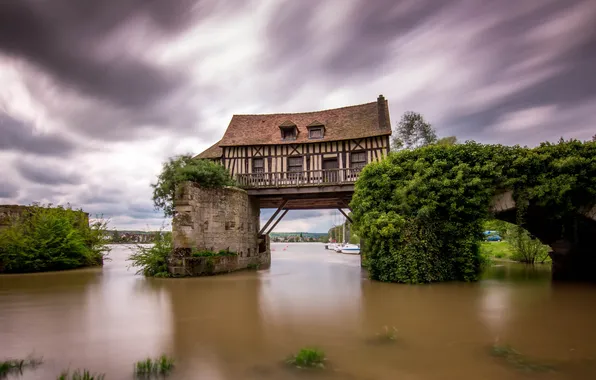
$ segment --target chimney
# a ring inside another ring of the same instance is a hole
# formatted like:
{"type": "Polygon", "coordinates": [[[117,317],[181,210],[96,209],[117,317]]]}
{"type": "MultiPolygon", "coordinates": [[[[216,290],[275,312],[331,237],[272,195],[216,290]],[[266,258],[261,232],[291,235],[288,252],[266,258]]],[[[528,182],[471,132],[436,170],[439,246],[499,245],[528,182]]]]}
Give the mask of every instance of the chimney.
{"type": "Polygon", "coordinates": [[[387,117],[386,101],[383,95],[379,95],[378,100],[377,98],[378,118],[379,128],[382,129],[388,129],[389,127],[387,117]]]}

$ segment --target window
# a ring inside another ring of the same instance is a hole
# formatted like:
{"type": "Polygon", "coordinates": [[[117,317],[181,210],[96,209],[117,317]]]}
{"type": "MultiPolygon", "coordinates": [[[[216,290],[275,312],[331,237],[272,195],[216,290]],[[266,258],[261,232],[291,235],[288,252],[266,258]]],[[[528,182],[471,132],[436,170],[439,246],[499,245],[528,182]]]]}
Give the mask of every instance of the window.
{"type": "Polygon", "coordinates": [[[366,164],[366,152],[353,152],[350,157],[350,167],[353,168],[363,168],[366,164]]]}
{"type": "Polygon", "coordinates": [[[291,172],[302,172],[303,170],[303,158],[301,157],[289,157],[288,160],[288,171],[291,172]]]}
{"type": "Polygon", "coordinates": [[[296,132],[296,127],[281,127],[281,132],[282,140],[295,140],[296,138],[297,133],[296,132]]]}
{"type": "Polygon", "coordinates": [[[264,162],[263,158],[253,158],[252,163],[252,172],[255,173],[264,173],[264,162]]]}
{"type": "Polygon", "coordinates": [[[309,138],[314,139],[319,139],[323,137],[323,129],[319,127],[315,128],[310,128],[309,131],[309,138]]]}

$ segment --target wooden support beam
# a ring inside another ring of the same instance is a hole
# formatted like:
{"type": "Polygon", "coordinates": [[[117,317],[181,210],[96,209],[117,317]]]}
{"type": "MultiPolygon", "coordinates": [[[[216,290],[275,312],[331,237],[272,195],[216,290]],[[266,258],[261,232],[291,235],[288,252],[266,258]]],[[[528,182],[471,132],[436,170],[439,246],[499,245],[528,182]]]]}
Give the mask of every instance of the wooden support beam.
{"type": "Polygon", "coordinates": [[[346,201],[342,199],[341,201],[340,201],[344,208],[346,208],[350,210],[350,212],[354,212],[353,211],[350,207],[348,203],[344,202],[346,201]]]}
{"type": "Polygon", "coordinates": [[[262,235],[264,231],[268,228],[269,225],[275,218],[287,203],[288,202],[287,198],[286,200],[283,200],[280,206],[270,218],[262,229],[260,230],[259,235],[262,235]]]}
{"type": "Polygon", "coordinates": [[[266,234],[267,235],[269,235],[272,231],[277,225],[284,217],[288,212],[290,210],[286,209],[285,209],[277,220],[272,226],[266,234]]]}
{"type": "Polygon", "coordinates": [[[349,224],[353,224],[353,222],[351,218],[340,208],[337,209],[346,217],[346,219],[351,223],[349,224]]]}

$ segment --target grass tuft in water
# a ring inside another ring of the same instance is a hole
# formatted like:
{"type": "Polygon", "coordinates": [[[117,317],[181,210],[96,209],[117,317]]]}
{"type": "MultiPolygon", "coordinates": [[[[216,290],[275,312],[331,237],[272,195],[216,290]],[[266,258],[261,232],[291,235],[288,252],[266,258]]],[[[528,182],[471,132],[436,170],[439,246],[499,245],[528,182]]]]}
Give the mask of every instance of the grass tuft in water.
{"type": "Polygon", "coordinates": [[[164,354],[156,359],[148,358],[142,361],[138,361],[135,365],[135,374],[140,377],[145,377],[153,375],[165,375],[169,374],[172,370],[174,366],[174,360],[166,355],[164,354]]]}
{"type": "Polygon", "coordinates": [[[321,369],[325,368],[325,364],[326,358],[324,353],[322,350],[315,348],[302,348],[298,353],[289,357],[286,361],[286,363],[300,369],[305,368],[317,368],[321,369]]]}
{"type": "Polygon", "coordinates": [[[530,372],[549,371],[554,369],[552,366],[536,362],[519,352],[509,345],[501,345],[495,344],[491,346],[491,354],[496,357],[503,359],[508,364],[518,369],[530,372]]]}
{"type": "Polygon", "coordinates": [[[43,362],[42,358],[30,357],[26,359],[8,359],[0,362],[0,377],[3,377],[13,373],[17,373],[21,374],[24,369],[30,367],[34,368],[39,365],[43,362]]]}
{"type": "Polygon", "coordinates": [[[384,326],[383,331],[379,333],[377,333],[378,338],[383,341],[387,341],[392,342],[396,340],[398,336],[398,330],[394,327],[389,328],[388,326],[384,326]]]}
{"type": "Polygon", "coordinates": [[[71,373],[67,370],[63,371],[56,380],[104,380],[106,374],[92,374],[89,370],[85,369],[81,370],[78,369],[71,373]]]}

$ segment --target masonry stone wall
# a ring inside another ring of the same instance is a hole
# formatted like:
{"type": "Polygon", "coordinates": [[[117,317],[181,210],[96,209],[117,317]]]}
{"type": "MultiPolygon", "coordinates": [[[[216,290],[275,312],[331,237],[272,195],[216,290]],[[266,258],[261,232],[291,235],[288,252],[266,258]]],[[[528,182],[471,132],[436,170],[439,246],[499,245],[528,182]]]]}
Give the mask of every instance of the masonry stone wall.
{"type": "Polygon", "coordinates": [[[232,186],[218,189],[204,189],[193,183],[185,183],[179,186],[177,197],[174,202],[175,214],[172,225],[173,237],[173,252],[169,262],[169,269],[172,274],[179,276],[195,276],[229,272],[250,267],[268,267],[271,261],[268,236],[259,236],[260,210],[258,200],[248,195],[246,191],[232,186]],[[238,256],[202,257],[193,257],[192,252],[202,250],[218,252],[222,250],[235,252],[238,256]]]}

